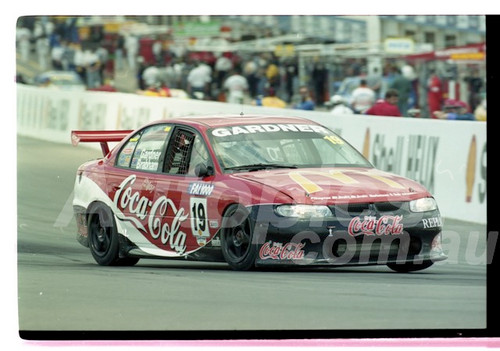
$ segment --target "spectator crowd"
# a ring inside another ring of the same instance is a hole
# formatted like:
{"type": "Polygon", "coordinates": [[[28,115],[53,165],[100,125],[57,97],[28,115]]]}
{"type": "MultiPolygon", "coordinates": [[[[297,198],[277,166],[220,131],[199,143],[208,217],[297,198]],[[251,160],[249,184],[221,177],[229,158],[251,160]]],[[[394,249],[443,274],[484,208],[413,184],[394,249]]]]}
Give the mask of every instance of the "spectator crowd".
{"type": "MultiPolygon", "coordinates": [[[[376,71],[367,75],[367,67],[359,60],[349,60],[343,68],[345,76],[359,77],[359,85],[351,91],[341,93],[333,86],[329,87],[330,72],[325,64],[319,61],[311,63],[307,69],[307,84],[300,83],[297,57],[279,57],[270,52],[249,53],[221,52],[192,52],[184,48],[171,45],[167,40],[155,40],[151,46],[150,55],[143,54],[139,37],[131,34],[108,37],[102,30],[91,28],[85,41],[81,40],[75,18],[54,19],[40,16],[18,26],[16,42],[21,61],[28,61],[33,50],[41,70],[74,71],[79,74],[88,89],[113,91],[113,77],[124,72],[133,72],[138,92],[149,95],[167,96],[180,96],[172,91],[183,91],[188,98],[281,108],[329,111],[334,115],[360,114],[382,116],[398,116],[417,117],[421,114],[417,106],[416,75],[412,66],[405,64],[400,67],[388,65],[381,74],[376,71]],[[327,96],[333,90],[332,97],[327,96]]],[[[467,82],[473,91],[473,99],[467,102],[445,98],[442,79],[432,70],[427,80],[426,115],[434,119],[486,120],[486,103],[483,80],[476,76],[467,82]]]]}

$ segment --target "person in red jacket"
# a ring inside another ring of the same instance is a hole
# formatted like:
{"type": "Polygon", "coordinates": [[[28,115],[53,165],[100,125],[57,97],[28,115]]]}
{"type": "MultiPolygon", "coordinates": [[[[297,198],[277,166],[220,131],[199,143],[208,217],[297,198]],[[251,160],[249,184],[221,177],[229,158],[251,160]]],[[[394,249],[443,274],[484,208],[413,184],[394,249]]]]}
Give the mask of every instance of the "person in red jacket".
{"type": "Polygon", "coordinates": [[[366,111],[365,114],[370,115],[387,116],[391,116],[402,117],[398,107],[398,100],[399,96],[397,91],[393,89],[389,89],[385,94],[385,99],[381,99],[377,100],[375,104],[366,111]]]}
{"type": "Polygon", "coordinates": [[[427,97],[430,116],[430,118],[437,118],[434,112],[441,110],[443,97],[442,83],[438,75],[432,69],[430,78],[429,78],[427,87],[428,89],[427,97]]]}

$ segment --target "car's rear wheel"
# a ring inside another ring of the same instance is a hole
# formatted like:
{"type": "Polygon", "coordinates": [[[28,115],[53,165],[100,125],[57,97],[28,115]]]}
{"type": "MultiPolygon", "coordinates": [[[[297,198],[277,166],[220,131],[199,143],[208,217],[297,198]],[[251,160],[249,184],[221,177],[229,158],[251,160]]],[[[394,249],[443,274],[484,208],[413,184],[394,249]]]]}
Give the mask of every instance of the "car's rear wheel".
{"type": "Polygon", "coordinates": [[[387,266],[391,269],[397,272],[402,273],[406,273],[410,272],[423,270],[428,268],[433,265],[434,261],[427,260],[420,263],[405,263],[401,264],[395,263],[388,263],[387,266]]]}
{"type": "Polygon", "coordinates": [[[130,266],[136,264],[139,260],[138,258],[130,257],[124,257],[120,258],[119,251],[120,249],[118,235],[112,212],[108,207],[102,204],[96,204],[90,211],[88,218],[88,224],[89,246],[92,255],[96,262],[100,265],[106,266],[115,265],[130,266]]]}
{"type": "Polygon", "coordinates": [[[247,209],[242,206],[231,206],[226,212],[224,216],[223,228],[221,234],[221,243],[223,255],[227,263],[235,270],[251,270],[255,265],[255,261],[257,253],[257,245],[252,242],[253,238],[254,224],[250,217],[247,209]]]}

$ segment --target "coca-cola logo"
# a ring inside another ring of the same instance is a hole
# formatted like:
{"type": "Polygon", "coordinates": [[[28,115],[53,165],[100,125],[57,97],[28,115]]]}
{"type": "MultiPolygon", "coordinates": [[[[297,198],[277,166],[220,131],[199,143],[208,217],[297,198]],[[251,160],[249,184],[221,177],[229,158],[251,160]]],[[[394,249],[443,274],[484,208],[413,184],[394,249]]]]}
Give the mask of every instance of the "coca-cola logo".
{"type": "Polygon", "coordinates": [[[114,204],[122,213],[116,215],[121,219],[131,221],[144,235],[148,235],[155,241],[160,241],[162,245],[167,245],[173,250],[180,254],[184,253],[186,249],[186,234],[179,229],[181,225],[188,217],[183,208],[177,208],[173,201],[166,196],[161,196],[154,202],[145,196],[141,196],[139,191],[134,192],[132,187],[136,179],[136,175],[131,175],[122,182],[115,194],[114,199],[114,204]],[[168,222],[164,222],[164,218],[173,218],[168,222]],[[125,215],[130,213],[132,216],[125,215]]]}
{"type": "Polygon", "coordinates": [[[263,244],[260,249],[259,254],[260,259],[264,260],[268,259],[279,260],[292,260],[303,259],[305,253],[302,249],[306,245],[302,243],[294,243],[290,242],[285,244],[270,241],[263,244]]]}
{"type": "Polygon", "coordinates": [[[375,216],[364,216],[363,219],[359,216],[352,218],[349,224],[348,228],[348,232],[351,236],[364,235],[376,235],[380,236],[387,235],[397,235],[402,234],[403,230],[403,226],[402,222],[403,216],[401,215],[391,216],[393,215],[384,215],[377,219],[375,216]]]}

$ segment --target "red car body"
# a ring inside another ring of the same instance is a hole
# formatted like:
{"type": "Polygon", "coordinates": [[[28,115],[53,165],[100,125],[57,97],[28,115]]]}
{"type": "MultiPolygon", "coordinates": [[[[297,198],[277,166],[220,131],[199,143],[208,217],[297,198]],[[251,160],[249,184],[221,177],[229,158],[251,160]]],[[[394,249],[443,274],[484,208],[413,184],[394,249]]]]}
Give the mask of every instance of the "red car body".
{"type": "Polygon", "coordinates": [[[429,267],[433,262],[446,258],[440,246],[442,223],[437,205],[426,189],[412,180],[377,170],[346,142],[323,126],[301,118],[259,116],[191,117],[153,122],[135,131],[74,131],[71,138],[75,146],[80,142],[101,142],[104,158],[83,164],[77,171],[73,204],[78,226],[77,240],[87,247],[100,265],[133,265],[141,258],[177,258],[228,262],[233,269],[244,270],[261,265],[333,265],[386,264],[398,271],[411,271],[429,267]],[[346,158],[355,160],[356,164],[325,164],[324,147],[332,147],[332,155],[337,147],[346,158]],[[302,161],[301,165],[282,163],[285,148],[291,149],[286,158],[302,161]],[[250,164],[241,160],[264,155],[267,161],[250,164]],[[311,157],[304,151],[317,144],[321,150],[310,149],[311,157]],[[293,150],[291,145],[300,141],[301,148],[293,150]],[[108,142],[119,142],[111,151],[108,142]],[[310,164],[302,162],[308,158],[317,160],[310,164]],[[275,164],[268,160],[281,160],[275,164]]]}

